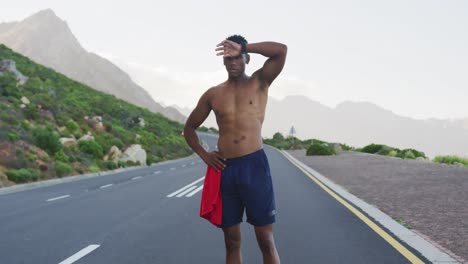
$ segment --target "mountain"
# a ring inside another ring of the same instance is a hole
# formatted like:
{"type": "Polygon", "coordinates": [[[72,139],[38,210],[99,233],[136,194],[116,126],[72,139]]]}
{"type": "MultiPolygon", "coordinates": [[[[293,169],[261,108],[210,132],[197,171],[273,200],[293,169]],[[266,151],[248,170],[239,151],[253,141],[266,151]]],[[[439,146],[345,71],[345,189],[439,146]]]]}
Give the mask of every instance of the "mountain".
{"type": "MultiPolygon", "coordinates": [[[[264,137],[271,137],[276,132],[280,132],[287,136],[292,125],[296,131],[296,137],[303,139],[318,138],[326,141],[343,143],[357,147],[362,147],[371,143],[382,144],[400,148],[414,148],[424,152],[430,157],[438,155],[450,155],[454,154],[468,157],[468,118],[457,120],[444,120],[434,119],[420,120],[397,115],[392,112],[372,103],[366,102],[356,102],[346,101],[339,104],[334,108],[329,107],[303,96],[289,96],[281,100],[269,97],[262,133],[264,137]]],[[[213,112],[203,124],[207,127],[217,127],[213,112]]]]}
{"type": "Polygon", "coordinates": [[[133,82],[129,75],[108,60],[84,49],[71,31],[66,22],[57,17],[52,10],[48,9],[39,12],[27,18],[20,22],[0,23],[0,43],[3,43],[14,50],[30,58],[39,63],[49,67],[74,79],[98,90],[110,94],[134,104],[162,114],[170,118],[183,123],[187,118],[172,107],[163,107],[154,101],[147,91],[133,82]]]}
{"type": "Polygon", "coordinates": [[[182,107],[175,105],[170,106],[178,110],[179,112],[188,117],[192,111],[194,109],[192,109],[188,107],[182,107]]]}

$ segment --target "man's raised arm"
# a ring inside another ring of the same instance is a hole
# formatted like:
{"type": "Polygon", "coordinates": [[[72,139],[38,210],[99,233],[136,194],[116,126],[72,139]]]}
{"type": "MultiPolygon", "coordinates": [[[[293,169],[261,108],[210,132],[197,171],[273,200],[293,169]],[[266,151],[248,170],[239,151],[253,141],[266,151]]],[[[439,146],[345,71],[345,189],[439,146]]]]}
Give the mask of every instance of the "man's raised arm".
{"type": "Polygon", "coordinates": [[[246,49],[247,53],[257,53],[268,57],[267,61],[264,63],[263,67],[256,71],[253,75],[258,75],[258,78],[268,86],[272,83],[282,70],[284,66],[287,54],[287,46],[283,44],[275,42],[261,42],[257,43],[251,43],[246,45],[246,49]]]}
{"type": "Polygon", "coordinates": [[[218,51],[217,55],[225,57],[234,57],[239,55],[243,52],[250,53],[255,53],[263,55],[268,57],[262,68],[256,71],[252,76],[255,76],[268,87],[280,73],[285,63],[287,52],[287,47],[285,44],[274,42],[266,42],[252,43],[246,44],[244,48],[239,44],[229,40],[225,40],[218,44],[216,51],[218,51]]]}

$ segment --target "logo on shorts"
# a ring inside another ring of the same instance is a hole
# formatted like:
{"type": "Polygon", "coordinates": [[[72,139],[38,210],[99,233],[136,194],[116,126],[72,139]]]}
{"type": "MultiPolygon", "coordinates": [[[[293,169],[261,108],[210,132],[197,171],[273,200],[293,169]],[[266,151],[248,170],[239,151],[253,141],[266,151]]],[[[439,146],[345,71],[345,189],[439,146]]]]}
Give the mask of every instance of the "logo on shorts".
{"type": "Polygon", "coordinates": [[[274,211],[273,209],[270,213],[270,216],[274,216],[276,213],[275,209],[274,211]]]}

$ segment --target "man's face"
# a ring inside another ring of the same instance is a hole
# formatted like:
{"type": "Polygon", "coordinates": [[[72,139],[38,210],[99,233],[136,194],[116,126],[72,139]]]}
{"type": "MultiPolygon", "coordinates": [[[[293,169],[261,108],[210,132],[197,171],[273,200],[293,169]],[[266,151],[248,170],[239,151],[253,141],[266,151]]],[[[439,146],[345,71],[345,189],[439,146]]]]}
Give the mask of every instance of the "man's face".
{"type": "Polygon", "coordinates": [[[246,54],[241,54],[235,57],[225,57],[223,58],[223,62],[225,66],[228,73],[229,77],[237,77],[241,76],[244,72],[245,70],[245,66],[248,62],[248,58],[246,54]]]}

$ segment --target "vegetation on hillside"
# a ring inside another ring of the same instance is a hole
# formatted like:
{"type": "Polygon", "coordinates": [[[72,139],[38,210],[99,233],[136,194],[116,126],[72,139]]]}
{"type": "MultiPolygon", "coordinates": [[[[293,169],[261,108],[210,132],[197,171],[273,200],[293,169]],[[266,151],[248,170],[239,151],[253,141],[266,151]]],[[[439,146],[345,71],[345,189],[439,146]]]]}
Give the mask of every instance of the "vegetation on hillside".
{"type": "Polygon", "coordinates": [[[103,159],[113,145],[123,151],[132,144],[140,144],[147,154],[147,164],[189,155],[192,153],[181,134],[184,125],[177,122],[126,102],[111,95],[100,92],[73,80],[49,68],[40,65],[0,44],[0,61],[6,59],[15,61],[17,70],[30,79],[23,85],[19,85],[14,75],[7,72],[0,73],[0,186],[5,177],[14,182],[25,182],[110,169],[130,165],[138,165],[133,162],[120,162],[103,159]],[[95,140],[79,141],[77,145],[66,147],[58,140],[62,138],[79,138],[85,135],[93,136],[95,140]],[[102,119],[102,127],[96,128],[85,117],[97,117],[102,119]],[[29,105],[22,102],[23,96],[30,100],[29,105]],[[140,123],[144,119],[144,126],[140,123]]]}

